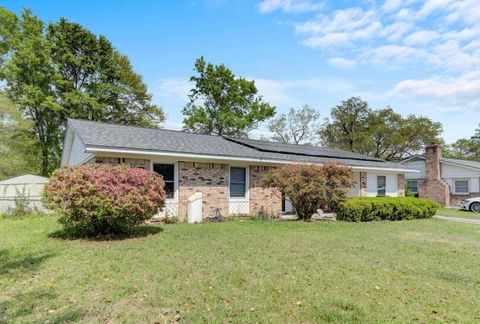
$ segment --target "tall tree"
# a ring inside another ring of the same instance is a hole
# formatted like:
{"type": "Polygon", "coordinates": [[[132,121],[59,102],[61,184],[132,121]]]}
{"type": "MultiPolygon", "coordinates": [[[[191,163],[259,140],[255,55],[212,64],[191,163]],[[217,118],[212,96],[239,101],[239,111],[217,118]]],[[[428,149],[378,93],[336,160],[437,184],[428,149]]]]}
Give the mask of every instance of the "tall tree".
{"type": "Polygon", "coordinates": [[[445,152],[445,156],[453,158],[473,160],[480,161],[480,123],[479,126],[475,131],[474,135],[469,138],[463,138],[458,140],[454,143],[448,146],[445,152]]]}
{"type": "Polygon", "coordinates": [[[404,118],[389,107],[388,107],[383,109],[372,111],[371,122],[369,127],[370,131],[373,136],[373,140],[367,147],[366,154],[388,160],[399,160],[420,152],[424,146],[434,143],[442,143],[439,137],[442,131],[442,124],[435,122],[426,117],[410,115],[404,118]]]}
{"type": "MultiPolygon", "coordinates": [[[[52,165],[59,159],[59,147],[61,139],[61,133],[60,126],[63,121],[61,107],[57,99],[54,86],[55,70],[50,54],[50,47],[44,36],[44,25],[42,21],[32,15],[30,11],[24,10],[21,20],[15,17],[14,28],[9,29],[10,34],[1,37],[10,40],[3,54],[3,63],[1,67],[2,77],[6,82],[7,93],[23,112],[24,116],[29,120],[33,121],[33,132],[39,143],[41,154],[41,170],[43,174],[47,174],[53,169],[52,165]]],[[[8,12],[3,12],[1,17],[11,17],[8,12]]]]}
{"type": "Polygon", "coordinates": [[[320,129],[320,114],[317,110],[305,104],[301,109],[290,108],[288,114],[282,114],[271,120],[267,128],[273,133],[272,140],[281,142],[297,144],[313,144],[318,141],[318,132],[320,129]]]}
{"type": "Polygon", "coordinates": [[[32,173],[38,173],[38,143],[28,130],[32,127],[31,122],[24,119],[21,112],[4,94],[0,93],[0,180],[6,178],[22,174],[27,172],[32,173]]]}
{"type": "Polygon", "coordinates": [[[332,147],[355,152],[364,152],[367,150],[366,145],[371,138],[370,127],[371,110],[367,102],[358,97],[353,97],[341,102],[341,104],[336,106],[331,109],[330,118],[326,123],[320,132],[320,136],[324,144],[332,147]]]}
{"type": "Polygon", "coordinates": [[[206,62],[202,56],[195,63],[195,71],[198,73],[189,79],[195,84],[189,95],[190,102],[183,108],[185,130],[205,134],[212,134],[239,137],[248,136],[248,132],[257,127],[259,123],[275,115],[275,108],[264,101],[259,94],[254,82],[240,77],[236,77],[230,69],[223,65],[215,65],[206,62]]]}
{"type": "Polygon", "coordinates": [[[134,72],[128,58],[120,54],[104,36],[98,37],[80,25],[63,19],[46,27],[40,19],[32,15],[29,10],[25,10],[20,18],[0,7],[0,26],[5,22],[5,28],[0,28],[0,38],[4,40],[0,45],[1,64],[0,71],[2,79],[6,81],[6,91],[22,110],[26,118],[34,122],[34,132],[40,144],[42,159],[42,174],[48,174],[58,166],[64,124],[67,118],[78,118],[99,121],[105,121],[123,124],[158,127],[165,117],[161,108],[151,103],[151,97],[141,77],[134,72]]]}
{"type": "Polygon", "coordinates": [[[439,137],[442,132],[442,125],[425,117],[411,115],[404,117],[389,107],[377,110],[371,109],[366,102],[358,98],[351,98],[332,108],[331,117],[325,124],[320,132],[323,144],[333,147],[347,150],[393,161],[402,159],[421,151],[425,145],[441,142],[439,137]]]}

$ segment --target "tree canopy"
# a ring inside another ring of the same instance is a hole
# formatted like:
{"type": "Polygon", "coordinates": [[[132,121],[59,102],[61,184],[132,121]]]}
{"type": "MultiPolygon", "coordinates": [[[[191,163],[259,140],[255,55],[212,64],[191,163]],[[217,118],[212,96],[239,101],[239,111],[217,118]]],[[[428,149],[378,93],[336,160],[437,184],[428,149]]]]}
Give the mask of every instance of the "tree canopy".
{"type": "Polygon", "coordinates": [[[479,126],[475,131],[474,135],[469,138],[464,138],[460,139],[448,146],[445,152],[445,156],[453,158],[473,160],[480,161],[480,123],[479,126]]]}
{"type": "Polygon", "coordinates": [[[70,22],[63,18],[56,22],[46,25],[28,10],[24,10],[20,18],[0,6],[0,77],[5,82],[7,95],[18,105],[26,119],[33,121],[32,132],[38,140],[41,153],[41,173],[48,174],[59,165],[64,124],[67,118],[76,118],[125,124],[157,127],[165,119],[163,110],[151,102],[151,97],[140,75],[135,73],[127,57],[119,53],[105,37],[97,36],[79,24],[70,22]]]}
{"type": "Polygon", "coordinates": [[[38,148],[36,140],[29,131],[31,126],[31,122],[24,119],[21,112],[4,94],[0,94],[0,180],[25,173],[38,173],[38,148]]]}
{"type": "Polygon", "coordinates": [[[369,155],[388,160],[399,160],[421,151],[425,145],[441,142],[442,125],[426,117],[411,115],[404,117],[389,107],[377,110],[371,109],[367,102],[358,97],[352,97],[331,109],[331,116],[325,123],[320,132],[321,141],[325,145],[332,147],[369,155]]]}
{"type": "Polygon", "coordinates": [[[196,60],[194,70],[198,73],[190,78],[194,85],[190,92],[189,102],[183,109],[184,118],[183,122],[185,130],[203,134],[210,134],[240,137],[248,136],[249,132],[257,127],[259,123],[275,115],[275,107],[263,101],[262,97],[258,95],[258,91],[254,82],[240,77],[236,77],[233,72],[224,65],[215,65],[206,62],[202,56],[196,60]]]}
{"type": "Polygon", "coordinates": [[[269,122],[268,127],[269,131],[273,133],[272,140],[280,142],[298,144],[313,144],[318,142],[318,132],[321,125],[320,118],[320,114],[317,110],[305,104],[301,109],[290,108],[288,114],[281,114],[269,122]]]}

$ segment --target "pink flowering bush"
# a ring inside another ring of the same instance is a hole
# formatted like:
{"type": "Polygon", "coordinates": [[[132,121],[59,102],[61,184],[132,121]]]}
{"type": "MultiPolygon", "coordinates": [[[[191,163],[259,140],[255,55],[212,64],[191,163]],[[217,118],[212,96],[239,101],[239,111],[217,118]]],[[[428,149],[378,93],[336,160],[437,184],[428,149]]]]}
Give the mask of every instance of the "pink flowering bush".
{"type": "Polygon", "coordinates": [[[153,172],[126,166],[115,166],[107,165],[95,166],[86,165],[79,167],[70,167],[58,170],[54,172],[44,190],[44,201],[47,207],[61,214],[60,222],[65,226],[80,229],[90,234],[105,234],[126,232],[134,226],[139,224],[155,215],[164,205],[165,201],[164,182],[161,176],[153,172]]]}

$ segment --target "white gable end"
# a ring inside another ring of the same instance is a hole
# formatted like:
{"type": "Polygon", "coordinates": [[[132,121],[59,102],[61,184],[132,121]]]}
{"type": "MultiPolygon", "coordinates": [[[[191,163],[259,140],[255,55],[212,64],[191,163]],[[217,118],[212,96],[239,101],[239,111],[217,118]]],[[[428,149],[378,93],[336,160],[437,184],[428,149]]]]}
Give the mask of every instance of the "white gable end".
{"type": "Polygon", "coordinates": [[[86,153],[84,144],[83,144],[78,135],[74,134],[74,136],[69,158],[68,163],[70,165],[80,165],[86,162],[95,156],[91,153],[86,153]]]}

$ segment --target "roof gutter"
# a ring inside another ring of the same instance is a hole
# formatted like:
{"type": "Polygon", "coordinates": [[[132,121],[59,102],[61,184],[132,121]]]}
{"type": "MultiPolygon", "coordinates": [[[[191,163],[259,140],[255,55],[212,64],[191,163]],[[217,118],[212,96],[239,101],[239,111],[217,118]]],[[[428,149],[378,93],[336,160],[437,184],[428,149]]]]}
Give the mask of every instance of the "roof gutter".
{"type": "MultiPolygon", "coordinates": [[[[301,163],[299,161],[290,161],[269,159],[257,158],[250,158],[230,156],[223,156],[199,154],[171,152],[164,152],[144,150],[129,149],[111,148],[105,148],[90,146],[85,146],[85,151],[88,153],[106,153],[129,154],[135,154],[156,156],[171,157],[196,158],[213,160],[255,162],[260,163],[283,164],[301,163]]],[[[393,168],[350,166],[353,170],[379,170],[386,171],[416,173],[421,172],[418,170],[403,168],[393,168]]],[[[315,164],[312,162],[310,163],[302,163],[303,164],[315,164]]]]}

